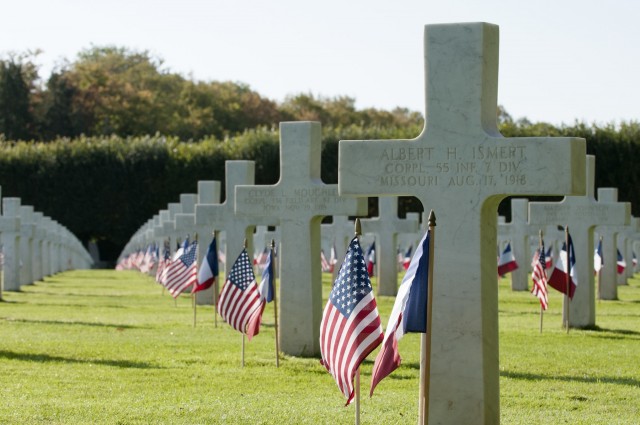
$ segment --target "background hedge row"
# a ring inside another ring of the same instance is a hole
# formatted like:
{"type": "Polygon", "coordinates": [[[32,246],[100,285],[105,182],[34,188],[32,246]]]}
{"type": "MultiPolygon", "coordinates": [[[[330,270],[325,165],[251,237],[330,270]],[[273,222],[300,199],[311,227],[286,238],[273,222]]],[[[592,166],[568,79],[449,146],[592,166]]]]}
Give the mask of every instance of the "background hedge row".
{"type": "MultiPolygon", "coordinates": [[[[65,225],[84,242],[97,241],[104,259],[113,261],[134,232],[147,220],[170,202],[177,202],[181,193],[196,193],[198,180],[224,180],[224,164],[226,160],[247,159],[256,161],[256,184],[273,184],[279,179],[279,137],[277,129],[264,127],[246,131],[238,136],[223,139],[207,138],[197,142],[182,142],[174,137],[105,137],[61,139],[46,143],[0,141],[0,183],[3,197],[16,196],[22,198],[23,204],[31,205],[65,225]]],[[[632,202],[635,215],[640,205],[640,195],[637,189],[640,176],[636,167],[640,162],[640,124],[635,122],[597,127],[579,123],[572,126],[555,127],[550,125],[507,120],[500,125],[504,136],[577,136],[587,138],[587,152],[596,155],[596,187],[618,187],[620,200],[632,202]]],[[[337,183],[338,139],[383,139],[413,138],[422,131],[419,125],[399,127],[364,127],[353,125],[342,127],[323,127],[322,179],[327,183],[337,183]]],[[[422,207],[416,199],[402,199],[401,217],[408,211],[420,211],[422,207]]],[[[508,212],[508,202],[503,202],[500,209],[503,214],[508,212]]],[[[376,214],[375,202],[371,202],[370,212],[376,214]]]]}

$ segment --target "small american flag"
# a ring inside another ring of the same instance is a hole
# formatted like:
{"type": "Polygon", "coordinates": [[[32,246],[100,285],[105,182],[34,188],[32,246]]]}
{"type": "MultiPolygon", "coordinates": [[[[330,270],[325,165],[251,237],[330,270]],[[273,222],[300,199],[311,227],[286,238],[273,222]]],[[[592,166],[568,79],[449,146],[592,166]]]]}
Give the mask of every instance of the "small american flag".
{"type": "Polygon", "coordinates": [[[532,262],[533,270],[532,275],[533,285],[532,292],[539,300],[543,310],[547,310],[548,306],[548,300],[547,281],[545,253],[544,246],[544,242],[542,242],[540,248],[535,253],[532,262]]]}
{"type": "Polygon", "coordinates": [[[240,332],[245,333],[250,337],[254,335],[246,332],[247,326],[251,326],[255,320],[260,320],[261,306],[262,304],[252,265],[246,250],[244,248],[240,255],[233,265],[220,294],[218,309],[219,313],[227,323],[240,332]]]}
{"type": "Polygon", "coordinates": [[[171,295],[176,298],[187,288],[193,285],[197,284],[197,263],[196,259],[197,253],[197,242],[193,242],[191,245],[185,246],[189,243],[185,240],[185,245],[182,252],[166,269],[167,278],[165,286],[171,295]]]}
{"type": "Polygon", "coordinates": [[[354,238],[351,242],[323,313],[320,330],[320,345],[322,357],[321,362],[334,378],[340,390],[347,398],[347,405],[354,399],[354,390],[353,379],[358,368],[362,362],[382,341],[383,335],[380,319],[370,280],[367,271],[366,262],[357,238],[354,238]]]}

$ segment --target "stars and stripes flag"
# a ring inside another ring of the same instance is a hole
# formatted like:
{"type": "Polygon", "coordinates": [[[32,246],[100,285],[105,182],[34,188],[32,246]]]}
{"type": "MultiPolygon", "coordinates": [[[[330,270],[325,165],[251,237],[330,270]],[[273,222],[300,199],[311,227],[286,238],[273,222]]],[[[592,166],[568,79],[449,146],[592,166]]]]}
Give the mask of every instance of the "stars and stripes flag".
{"type": "Polygon", "coordinates": [[[245,248],[241,253],[231,268],[224,286],[221,291],[218,303],[218,312],[227,323],[240,332],[245,333],[248,337],[250,341],[254,334],[247,331],[256,328],[254,321],[260,320],[261,314],[261,296],[256,282],[251,261],[245,248]]]}
{"type": "Polygon", "coordinates": [[[637,266],[638,262],[636,255],[634,251],[632,251],[632,263],[633,267],[635,267],[637,266]]]}
{"type": "Polygon", "coordinates": [[[166,279],[165,286],[172,297],[176,298],[187,288],[197,283],[197,240],[190,244],[188,240],[185,240],[184,244],[177,252],[173,260],[166,269],[166,279]]]}
{"type": "Polygon", "coordinates": [[[618,274],[622,274],[626,268],[626,262],[620,250],[618,248],[617,250],[617,272],[618,274]]]}
{"type": "Polygon", "coordinates": [[[262,272],[262,278],[258,289],[261,301],[260,299],[259,315],[257,312],[255,320],[249,322],[247,329],[247,335],[253,336],[258,334],[261,321],[262,314],[267,303],[272,302],[275,295],[274,281],[275,277],[274,271],[273,252],[272,250],[268,250],[267,257],[265,261],[265,266],[262,272]]]}
{"type": "Polygon", "coordinates": [[[572,241],[570,234],[568,237],[569,243],[569,254],[567,254],[567,243],[564,242],[554,270],[548,280],[548,285],[562,293],[567,294],[567,286],[568,258],[570,262],[570,272],[569,297],[573,298],[575,290],[578,284],[575,253],[572,241]]]}
{"type": "Polygon", "coordinates": [[[156,254],[156,248],[154,244],[150,244],[147,248],[140,265],[140,271],[143,273],[149,273],[155,265],[157,259],[156,254]]]}
{"type": "Polygon", "coordinates": [[[430,231],[427,231],[419,243],[398,291],[385,333],[381,349],[377,356],[373,367],[370,396],[379,382],[400,366],[401,358],[398,349],[398,343],[406,333],[426,333],[426,318],[427,308],[430,231]]]}
{"type": "Polygon", "coordinates": [[[509,242],[501,254],[498,261],[498,276],[504,276],[505,274],[517,269],[518,267],[515,257],[511,249],[510,242],[509,242]]]}
{"type": "Polygon", "coordinates": [[[541,241],[541,246],[534,254],[532,262],[532,279],[533,281],[532,294],[536,296],[539,300],[543,310],[547,310],[548,306],[548,302],[547,279],[544,243],[545,242],[541,241]]]}
{"type": "Polygon", "coordinates": [[[597,274],[602,268],[604,264],[603,262],[602,245],[602,239],[600,239],[594,253],[594,272],[597,274]]]}
{"type": "Polygon", "coordinates": [[[218,278],[219,271],[217,253],[217,245],[215,236],[214,236],[203,259],[197,275],[197,281],[192,292],[199,292],[210,288],[218,278]]]}
{"type": "Polygon", "coordinates": [[[169,244],[165,243],[162,256],[158,261],[158,266],[156,272],[156,281],[160,284],[164,285],[166,278],[166,271],[165,273],[166,268],[170,262],[171,258],[169,250],[169,244]]]}
{"type": "Polygon", "coordinates": [[[327,272],[332,272],[332,270],[331,266],[324,253],[324,250],[321,249],[320,253],[321,259],[321,268],[322,272],[329,273],[327,272]]]}
{"type": "Polygon", "coordinates": [[[256,255],[254,260],[253,263],[258,266],[260,270],[264,269],[266,262],[269,250],[266,246],[261,252],[256,255]]]}
{"type": "Polygon", "coordinates": [[[365,260],[357,236],[350,243],[346,254],[324,310],[320,328],[320,336],[321,362],[334,379],[338,387],[347,399],[346,405],[351,403],[354,397],[354,376],[361,363],[380,343],[383,337],[380,319],[370,280],[367,272],[365,260]]]}

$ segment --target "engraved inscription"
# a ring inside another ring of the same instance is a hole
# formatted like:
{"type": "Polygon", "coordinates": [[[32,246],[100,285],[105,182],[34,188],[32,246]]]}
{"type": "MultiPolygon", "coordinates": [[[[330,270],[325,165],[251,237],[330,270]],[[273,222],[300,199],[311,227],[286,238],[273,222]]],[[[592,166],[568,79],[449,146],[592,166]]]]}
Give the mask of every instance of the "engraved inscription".
{"type": "Polygon", "coordinates": [[[559,224],[570,217],[573,224],[580,223],[606,223],[611,221],[611,215],[610,206],[604,205],[599,205],[595,204],[575,205],[566,205],[562,206],[548,205],[543,206],[540,217],[545,222],[559,224]]]}
{"type": "Polygon", "coordinates": [[[421,148],[384,148],[379,156],[382,166],[383,173],[379,178],[379,183],[383,186],[391,187],[434,186],[452,187],[475,186],[479,187],[510,186],[524,186],[528,184],[524,166],[527,161],[527,155],[526,146],[476,146],[465,148],[452,147],[442,148],[425,147],[421,148]]]}
{"type": "Polygon", "coordinates": [[[330,211],[335,206],[348,203],[348,198],[339,197],[337,187],[297,188],[296,187],[285,190],[272,188],[257,188],[249,190],[246,196],[237,201],[247,205],[251,205],[265,212],[276,213],[297,212],[306,211],[313,214],[330,211]]]}

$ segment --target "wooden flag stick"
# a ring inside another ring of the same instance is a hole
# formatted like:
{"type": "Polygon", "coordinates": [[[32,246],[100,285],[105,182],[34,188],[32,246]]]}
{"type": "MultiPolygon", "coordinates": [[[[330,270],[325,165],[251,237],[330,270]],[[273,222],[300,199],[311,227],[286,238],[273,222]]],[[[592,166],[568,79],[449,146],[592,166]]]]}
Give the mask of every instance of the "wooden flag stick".
{"type": "Polygon", "coordinates": [[[431,209],[428,220],[428,230],[430,234],[429,241],[428,263],[427,290],[426,327],[426,332],[421,335],[420,381],[419,400],[419,425],[426,425],[428,422],[429,400],[430,371],[431,349],[432,306],[433,294],[434,245],[436,220],[434,211],[431,209]]]}
{"type": "Polygon", "coordinates": [[[197,313],[196,302],[196,296],[194,292],[191,293],[191,294],[193,310],[193,326],[195,329],[196,325],[196,317],[197,313]]]}
{"type": "Polygon", "coordinates": [[[569,294],[570,290],[571,268],[571,252],[569,242],[569,229],[567,225],[565,228],[565,235],[566,253],[567,257],[566,259],[567,265],[566,288],[565,299],[564,297],[566,312],[565,318],[566,320],[566,329],[568,335],[570,328],[569,313],[570,315],[570,299],[569,294]]]}
{"type": "Polygon", "coordinates": [[[242,343],[241,362],[241,366],[244,367],[245,363],[245,332],[242,332],[242,343]]]}
{"type": "MultiPolygon", "coordinates": [[[[539,256],[538,261],[544,261],[546,262],[545,254],[543,248],[543,236],[542,229],[540,229],[539,232],[539,250],[538,248],[539,256]]],[[[544,332],[543,331],[543,308],[541,303],[540,305],[540,333],[544,332]]]]}
{"type": "MultiPolygon", "coordinates": [[[[244,367],[245,361],[245,343],[246,325],[243,329],[242,336],[242,350],[241,361],[242,367],[244,367]]],[[[248,245],[248,242],[246,238],[244,240],[244,249],[246,249],[248,245]]]]}
{"type": "Polygon", "coordinates": [[[214,312],[214,325],[217,329],[218,317],[218,285],[217,278],[215,278],[213,285],[213,292],[214,312]]]}
{"type": "MultiPolygon", "coordinates": [[[[215,275],[213,285],[213,293],[214,315],[214,327],[217,328],[218,316],[218,310],[217,312],[218,305],[217,301],[218,295],[218,276],[215,275]]],[[[217,241],[217,232],[214,230],[212,233],[213,238],[216,239],[216,244],[215,261],[218,262],[217,241]]],[[[219,264],[215,264],[216,268],[219,264]]],[[[212,267],[215,265],[209,265],[212,267]]],[[[225,271],[226,273],[226,268],[225,271]]]]}
{"type": "MultiPolygon", "coordinates": [[[[170,238],[168,238],[165,243],[169,249],[169,254],[170,254],[169,258],[171,258],[170,242],[170,238]]],[[[166,289],[164,283],[161,284],[162,288],[162,296],[164,296],[165,290],[166,289]]],[[[164,267],[166,268],[168,264],[166,264],[166,262],[164,267]]],[[[163,273],[164,275],[164,270],[163,273]]],[[[162,276],[161,277],[162,279],[162,276]]]]}
{"type": "MultiPolygon", "coordinates": [[[[355,407],[355,424],[360,425],[360,365],[356,370],[354,387],[355,407]]],[[[355,237],[358,238],[362,232],[361,227],[361,223],[359,218],[355,218],[355,237]]]]}
{"type": "Polygon", "coordinates": [[[360,368],[359,366],[356,370],[355,381],[355,390],[354,388],[355,394],[355,423],[356,425],[360,425],[360,368]]]}
{"type": "Polygon", "coordinates": [[[275,242],[272,238],[271,245],[271,253],[270,253],[272,264],[273,274],[273,278],[272,276],[274,286],[273,289],[274,316],[275,326],[274,324],[275,333],[275,344],[276,366],[278,369],[279,365],[279,343],[278,320],[277,292],[276,289],[276,265],[274,255],[275,246],[275,242]]]}
{"type": "Polygon", "coordinates": [[[195,329],[196,325],[197,306],[196,298],[196,294],[194,291],[197,285],[197,276],[198,272],[197,261],[198,236],[198,235],[197,231],[194,236],[196,247],[195,246],[196,252],[196,256],[195,260],[196,266],[195,271],[196,269],[196,279],[192,284],[191,294],[192,298],[193,314],[193,326],[195,329]]]}

